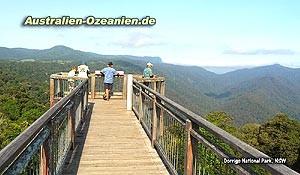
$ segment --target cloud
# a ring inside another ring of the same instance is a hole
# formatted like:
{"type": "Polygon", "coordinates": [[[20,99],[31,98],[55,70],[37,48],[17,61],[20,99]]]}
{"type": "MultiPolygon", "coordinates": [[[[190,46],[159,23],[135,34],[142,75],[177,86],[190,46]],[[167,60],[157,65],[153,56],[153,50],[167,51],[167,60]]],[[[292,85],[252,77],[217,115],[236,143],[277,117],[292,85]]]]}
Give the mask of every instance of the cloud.
{"type": "Polygon", "coordinates": [[[296,54],[296,52],[292,50],[288,49],[260,49],[244,51],[237,50],[231,49],[223,51],[223,54],[236,55],[292,55],[296,54]]]}
{"type": "Polygon", "coordinates": [[[110,43],[111,44],[120,46],[126,48],[138,48],[142,47],[151,46],[163,45],[164,43],[160,41],[155,40],[151,35],[142,33],[140,32],[137,32],[129,34],[127,37],[126,37],[110,43]]]}

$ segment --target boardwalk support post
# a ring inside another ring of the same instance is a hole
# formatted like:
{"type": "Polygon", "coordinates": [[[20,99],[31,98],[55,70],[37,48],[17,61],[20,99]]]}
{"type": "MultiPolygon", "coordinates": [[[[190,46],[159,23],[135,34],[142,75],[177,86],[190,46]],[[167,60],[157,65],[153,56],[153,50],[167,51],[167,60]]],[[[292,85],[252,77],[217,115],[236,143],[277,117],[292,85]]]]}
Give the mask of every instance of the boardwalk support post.
{"type": "Polygon", "coordinates": [[[133,85],[133,76],[132,74],[128,74],[127,79],[127,101],[126,99],[127,103],[127,110],[132,110],[132,101],[133,85]]]}

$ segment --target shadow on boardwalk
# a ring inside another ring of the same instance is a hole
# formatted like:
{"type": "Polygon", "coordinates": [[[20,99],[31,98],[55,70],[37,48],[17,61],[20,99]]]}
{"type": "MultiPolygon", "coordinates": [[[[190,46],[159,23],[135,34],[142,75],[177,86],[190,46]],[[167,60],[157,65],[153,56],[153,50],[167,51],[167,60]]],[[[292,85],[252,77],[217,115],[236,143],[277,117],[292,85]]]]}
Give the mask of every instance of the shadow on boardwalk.
{"type": "Polygon", "coordinates": [[[75,148],[74,150],[70,150],[66,159],[66,161],[61,174],[68,175],[73,175],[77,174],[80,161],[86,138],[90,124],[91,117],[94,106],[94,104],[93,102],[89,102],[88,106],[88,110],[86,115],[85,122],[82,126],[78,128],[78,133],[76,134],[75,143],[75,148]]]}

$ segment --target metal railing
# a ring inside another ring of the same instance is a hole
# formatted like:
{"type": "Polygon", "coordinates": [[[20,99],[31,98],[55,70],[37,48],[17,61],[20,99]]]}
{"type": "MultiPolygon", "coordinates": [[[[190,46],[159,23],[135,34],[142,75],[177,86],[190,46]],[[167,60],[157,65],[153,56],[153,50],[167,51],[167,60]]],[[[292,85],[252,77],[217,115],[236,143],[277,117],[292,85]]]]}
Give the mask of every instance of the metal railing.
{"type": "Polygon", "coordinates": [[[272,160],[270,157],[245,143],[199,116],[155,91],[137,80],[133,81],[133,93],[132,108],[150,139],[152,144],[166,165],[171,174],[185,174],[189,175],[194,174],[241,174],[245,175],[252,174],[300,175],[283,164],[266,164],[262,163],[252,164],[242,163],[237,161],[245,160],[243,161],[265,158],[265,160],[272,160]],[[229,163],[224,160],[234,160],[229,163]]]}
{"type": "MultiPolygon", "coordinates": [[[[50,96],[54,98],[52,99],[54,102],[60,99],[63,94],[67,94],[70,90],[69,89],[69,80],[74,80],[75,82],[75,86],[79,84],[85,78],[80,78],[76,76],[72,77],[68,77],[68,73],[64,72],[63,72],[51,75],[51,79],[57,79],[61,80],[55,83],[53,87],[55,88],[52,91],[55,91],[57,88],[62,90],[61,92],[57,92],[53,94],[51,94],[51,89],[50,90],[50,96]],[[59,88],[62,87],[64,88],[59,88]]],[[[89,79],[88,84],[89,90],[88,88],[89,95],[88,97],[92,99],[99,98],[104,98],[102,97],[105,91],[104,88],[104,82],[103,84],[104,77],[99,74],[100,75],[94,74],[90,74],[88,75],[89,79]]],[[[112,98],[126,99],[126,91],[127,75],[115,75],[114,78],[113,88],[111,92],[112,98]]],[[[50,102],[51,104],[51,99],[50,102]]]]}
{"type": "Polygon", "coordinates": [[[84,122],[84,120],[87,110],[88,100],[87,102],[88,92],[88,81],[83,79],[75,81],[75,87],[71,92],[69,89],[68,79],[63,78],[56,75],[52,75],[50,81],[50,102],[51,108],[39,118],[0,152],[0,174],[28,174],[32,175],[43,174],[60,174],[66,158],[68,151],[75,146],[75,133],[84,122]]]}

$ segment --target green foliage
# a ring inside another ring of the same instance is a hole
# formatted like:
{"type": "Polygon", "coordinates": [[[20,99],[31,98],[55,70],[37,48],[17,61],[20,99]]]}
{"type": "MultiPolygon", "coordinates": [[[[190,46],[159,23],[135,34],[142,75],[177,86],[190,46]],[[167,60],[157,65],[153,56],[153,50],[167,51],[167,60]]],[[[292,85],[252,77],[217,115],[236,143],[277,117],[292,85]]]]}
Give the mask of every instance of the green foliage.
{"type": "MultiPolygon", "coordinates": [[[[201,171],[203,171],[208,168],[210,172],[215,172],[212,174],[225,174],[226,172],[230,174],[239,174],[227,167],[228,165],[225,166],[222,161],[223,160],[216,160],[218,159],[214,153],[209,149],[206,149],[204,145],[199,143],[198,148],[198,154],[201,154],[198,161],[203,165],[205,166],[201,167],[201,171]],[[220,168],[215,168],[213,167],[217,164],[223,164],[220,168]]],[[[242,135],[236,127],[232,125],[234,118],[230,116],[225,112],[224,111],[221,111],[217,112],[211,112],[206,115],[205,119],[224,130],[237,137],[242,137],[242,135]]],[[[243,158],[244,156],[230,147],[228,144],[221,140],[211,133],[207,131],[203,128],[200,128],[200,131],[208,141],[215,145],[216,147],[228,156],[230,157],[243,158]]],[[[256,172],[253,174],[260,174],[264,175],[269,174],[265,172],[261,167],[257,166],[248,165],[248,169],[252,172],[256,172]]]]}
{"type": "MultiPolygon", "coordinates": [[[[273,158],[287,158],[287,165],[295,170],[299,171],[300,154],[299,149],[300,151],[300,123],[297,121],[292,119],[286,114],[277,114],[274,118],[267,121],[261,125],[253,123],[246,124],[240,127],[239,129],[233,126],[232,125],[233,118],[228,115],[224,112],[216,112],[212,113],[209,113],[205,118],[212,123],[254,147],[260,150],[266,154],[273,158]]],[[[202,128],[200,130],[204,135],[210,139],[215,143],[220,146],[230,154],[240,158],[241,155],[236,153],[231,147],[220,140],[202,128]]],[[[267,174],[267,172],[259,167],[255,165],[251,165],[251,169],[259,174],[267,174]]]]}
{"type": "Polygon", "coordinates": [[[234,118],[230,116],[225,112],[224,111],[220,111],[218,112],[210,112],[206,115],[205,119],[217,126],[230,133],[235,133],[237,132],[237,128],[233,126],[232,125],[233,120],[234,122],[234,118]]]}
{"type": "Polygon", "coordinates": [[[49,85],[47,81],[43,78],[45,74],[39,74],[41,69],[48,70],[45,68],[36,67],[34,63],[26,63],[22,64],[17,62],[1,62],[1,65],[5,65],[0,70],[0,115],[0,150],[4,147],[9,143],[39,117],[48,109],[49,103],[49,85]]]}
{"type": "Polygon", "coordinates": [[[184,174],[184,167],[185,147],[186,142],[185,133],[186,135],[184,128],[178,123],[174,123],[167,126],[164,126],[164,134],[159,138],[159,142],[164,144],[163,148],[165,153],[170,160],[170,162],[175,163],[176,171],[177,169],[178,174],[184,174]],[[177,157],[176,158],[176,159],[173,158],[177,157]]]}
{"type": "Polygon", "coordinates": [[[12,121],[8,119],[3,119],[3,117],[1,121],[0,134],[0,147],[1,149],[7,145],[8,144],[23,131],[28,127],[28,123],[24,121],[22,122],[20,122],[12,121]]]}
{"type": "MultiPolygon", "coordinates": [[[[230,116],[225,113],[227,112],[220,111],[218,112],[211,113],[213,112],[211,112],[206,115],[205,119],[210,122],[224,130],[232,134],[236,134],[237,133],[237,129],[236,127],[231,125],[231,123],[234,119],[230,116]]],[[[229,154],[237,156],[234,150],[227,144],[221,140],[211,133],[207,131],[203,128],[200,128],[200,131],[209,139],[214,143],[215,143],[220,146],[223,150],[228,152],[229,154]]]]}
{"type": "Polygon", "coordinates": [[[239,138],[250,145],[254,147],[257,147],[259,143],[258,144],[258,139],[259,129],[260,125],[255,123],[248,123],[250,124],[246,124],[240,127],[240,136],[239,138]]]}
{"type": "Polygon", "coordinates": [[[293,120],[286,114],[277,114],[274,118],[268,121],[261,125],[259,129],[258,140],[258,148],[265,153],[272,157],[277,158],[287,158],[287,165],[292,166],[296,161],[299,155],[298,149],[300,148],[300,125],[298,121],[293,120]]]}

